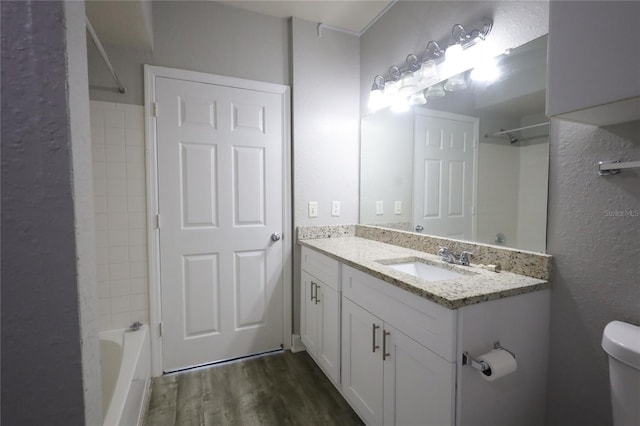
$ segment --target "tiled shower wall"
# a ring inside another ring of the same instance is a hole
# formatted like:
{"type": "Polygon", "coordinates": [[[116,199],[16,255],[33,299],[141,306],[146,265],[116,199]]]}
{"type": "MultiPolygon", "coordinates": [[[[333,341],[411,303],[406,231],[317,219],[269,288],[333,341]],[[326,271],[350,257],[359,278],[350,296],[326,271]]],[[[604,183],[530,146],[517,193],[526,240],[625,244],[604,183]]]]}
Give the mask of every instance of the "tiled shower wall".
{"type": "Polygon", "coordinates": [[[147,253],[144,134],[143,106],[92,101],[90,106],[94,180],[97,271],[99,306],[99,330],[128,327],[134,321],[148,322],[148,270],[147,253]]]}

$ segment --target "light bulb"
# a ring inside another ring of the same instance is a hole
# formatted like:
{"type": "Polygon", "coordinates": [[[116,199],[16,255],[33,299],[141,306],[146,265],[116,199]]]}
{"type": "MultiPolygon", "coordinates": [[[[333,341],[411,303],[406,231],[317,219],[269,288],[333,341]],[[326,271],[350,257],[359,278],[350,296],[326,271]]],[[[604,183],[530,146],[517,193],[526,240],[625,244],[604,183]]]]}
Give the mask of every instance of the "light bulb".
{"type": "Polygon", "coordinates": [[[369,99],[368,106],[371,111],[376,111],[384,106],[384,96],[381,89],[373,89],[370,93],[369,99]]]}
{"type": "Polygon", "coordinates": [[[490,83],[488,82],[496,81],[500,74],[500,71],[494,59],[489,59],[482,62],[471,71],[470,77],[473,81],[490,83]]]}
{"type": "Polygon", "coordinates": [[[447,48],[445,53],[445,57],[447,61],[458,61],[462,58],[463,54],[463,49],[461,44],[453,44],[447,48]]]}
{"type": "Polygon", "coordinates": [[[447,81],[444,85],[444,89],[451,92],[466,90],[467,86],[464,73],[460,74],[456,75],[447,80],[447,81]]]}
{"type": "Polygon", "coordinates": [[[424,96],[428,99],[435,99],[444,97],[446,94],[443,88],[443,84],[439,83],[428,88],[424,96]]]}
{"type": "Polygon", "coordinates": [[[438,75],[436,67],[436,62],[430,58],[429,60],[425,60],[422,64],[420,79],[422,84],[427,85],[434,83],[438,81],[438,75]]]}
{"type": "Polygon", "coordinates": [[[396,96],[391,105],[391,110],[396,113],[400,113],[405,112],[409,110],[409,103],[406,97],[402,96],[396,96]]]}
{"type": "Polygon", "coordinates": [[[384,95],[387,96],[395,96],[398,92],[399,86],[399,82],[394,81],[390,81],[385,83],[384,91],[384,95]]]}
{"type": "Polygon", "coordinates": [[[424,91],[420,91],[410,96],[409,100],[409,104],[412,105],[423,105],[427,103],[427,99],[425,98],[424,91]]]}
{"type": "Polygon", "coordinates": [[[404,96],[408,96],[414,93],[418,89],[415,83],[414,72],[408,71],[403,74],[401,81],[399,90],[400,94],[404,96]]]}

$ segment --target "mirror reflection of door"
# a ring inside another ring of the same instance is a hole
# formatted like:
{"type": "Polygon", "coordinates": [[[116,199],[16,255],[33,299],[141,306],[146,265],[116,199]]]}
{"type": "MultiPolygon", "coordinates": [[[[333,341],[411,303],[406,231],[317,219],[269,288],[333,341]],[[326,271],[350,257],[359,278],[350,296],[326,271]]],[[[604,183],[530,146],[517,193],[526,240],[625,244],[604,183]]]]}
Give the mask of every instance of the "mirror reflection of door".
{"type": "Polygon", "coordinates": [[[475,215],[476,207],[478,119],[462,115],[416,108],[414,126],[414,169],[413,207],[414,229],[433,235],[435,234],[457,239],[472,240],[476,238],[476,224],[475,215]]]}

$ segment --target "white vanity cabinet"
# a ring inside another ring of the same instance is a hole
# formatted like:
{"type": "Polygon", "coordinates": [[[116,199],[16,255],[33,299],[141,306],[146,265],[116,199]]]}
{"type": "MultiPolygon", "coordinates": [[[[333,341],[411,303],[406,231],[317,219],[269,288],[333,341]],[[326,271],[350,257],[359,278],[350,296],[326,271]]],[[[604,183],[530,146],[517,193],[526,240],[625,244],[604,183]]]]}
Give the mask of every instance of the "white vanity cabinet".
{"type": "Polygon", "coordinates": [[[307,248],[303,246],[302,250],[301,275],[301,339],[308,352],[334,383],[339,384],[340,380],[340,275],[339,262],[326,256],[307,248]]]}
{"type": "Polygon", "coordinates": [[[455,317],[454,312],[394,287],[350,267],[342,265],[343,298],[342,307],[342,393],[368,425],[448,425],[454,423],[455,395],[455,359],[454,355],[455,317]]]}

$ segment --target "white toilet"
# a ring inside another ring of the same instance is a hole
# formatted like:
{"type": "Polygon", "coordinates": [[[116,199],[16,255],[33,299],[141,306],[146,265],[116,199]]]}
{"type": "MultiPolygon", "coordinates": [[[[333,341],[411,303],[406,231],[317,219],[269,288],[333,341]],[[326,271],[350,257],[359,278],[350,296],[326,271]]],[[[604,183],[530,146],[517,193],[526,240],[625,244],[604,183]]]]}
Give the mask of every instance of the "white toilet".
{"type": "Polygon", "coordinates": [[[610,380],[614,426],[640,425],[640,327],[618,321],[612,321],[604,329],[602,341],[602,346],[609,356],[609,364],[610,380]]]}

